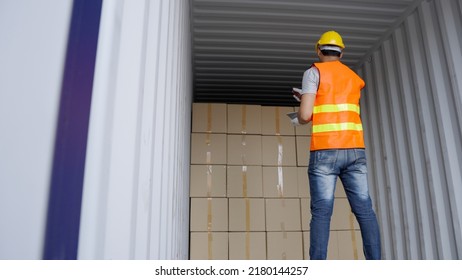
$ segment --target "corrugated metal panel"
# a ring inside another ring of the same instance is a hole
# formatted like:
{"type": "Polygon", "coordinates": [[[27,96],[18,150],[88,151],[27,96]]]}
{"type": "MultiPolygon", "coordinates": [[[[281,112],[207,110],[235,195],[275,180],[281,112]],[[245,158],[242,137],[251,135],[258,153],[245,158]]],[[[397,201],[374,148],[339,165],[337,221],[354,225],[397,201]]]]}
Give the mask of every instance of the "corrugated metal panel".
{"type": "Polygon", "coordinates": [[[140,0],[136,1],[104,1],[89,133],[79,249],[79,259],[188,259],[189,203],[189,151],[190,119],[192,92],[191,57],[189,18],[189,6],[187,1],[159,1],[140,0]]]}
{"type": "Polygon", "coordinates": [[[391,35],[372,55],[370,61],[363,64],[360,72],[366,80],[367,87],[362,102],[370,166],[370,180],[382,231],[385,259],[462,259],[462,179],[461,175],[462,157],[462,21],[462,1],[456,0],[437,1],[425,1],[391,35]]]}
{"type": "Polygon", "coordinates": [[[317,59],[314,49],[315,43],[323,32],[333,28],[342,34],[346,45],[346,53],[343,61],[350,66],[356,66],[378,45],[383,41],[422,0],[313,0],[309,1],[301,0],[191,0],[192,5],[194,88],[194,101],[199,102],[214,102],[277,105],[296,105],[289,93],[292,87],[300,85],[303,72],[317,59]]]}

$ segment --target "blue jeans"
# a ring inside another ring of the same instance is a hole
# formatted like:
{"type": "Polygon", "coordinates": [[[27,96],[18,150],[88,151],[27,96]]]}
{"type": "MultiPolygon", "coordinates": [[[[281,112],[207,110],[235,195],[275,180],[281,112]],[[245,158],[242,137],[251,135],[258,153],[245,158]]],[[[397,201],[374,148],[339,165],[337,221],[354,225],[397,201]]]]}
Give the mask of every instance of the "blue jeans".
{"type": "Polygon", "coordinates": [[[380,234],[377,220],[372,205],[368,190],[366,156],[364,149],[335,149],[331,150],[327,150],[311,151],[308,172],[310,185],[311,205],[310,204],[312,217],[310,224],[310,259],[326,259],[329,238],[330,224],[334,202],[334,195],[337,177],[341,179],[351,208],[360,226],[363,243],[363,250],[366,259],[381,259],[381,251],[380,234]]]}

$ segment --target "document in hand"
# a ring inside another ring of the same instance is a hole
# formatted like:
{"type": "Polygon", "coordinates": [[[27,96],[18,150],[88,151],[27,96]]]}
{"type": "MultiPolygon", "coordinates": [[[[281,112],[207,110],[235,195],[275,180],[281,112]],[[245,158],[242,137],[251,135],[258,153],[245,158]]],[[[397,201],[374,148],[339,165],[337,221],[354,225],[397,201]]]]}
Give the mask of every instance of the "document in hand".
{"type": "Polygon", "coordinates": [[[299,121],[298,120],[298,112],[291,112],[287,113],[288,118],[289,117],[292,124],[294,126],[300,125],[299,121]]]}
{"type": "Polygon", "coordinates": [[[293,97],[299,102],[301,102],[302,93],[301,89],[297,88],[292,88],[293,97]]]}
{"type": "Polygon", "coordinates": [[[296,118],[297,118],[297,116],[298,112],[291,112],[287,113],[287,116],[292,120],[296,118]]]}

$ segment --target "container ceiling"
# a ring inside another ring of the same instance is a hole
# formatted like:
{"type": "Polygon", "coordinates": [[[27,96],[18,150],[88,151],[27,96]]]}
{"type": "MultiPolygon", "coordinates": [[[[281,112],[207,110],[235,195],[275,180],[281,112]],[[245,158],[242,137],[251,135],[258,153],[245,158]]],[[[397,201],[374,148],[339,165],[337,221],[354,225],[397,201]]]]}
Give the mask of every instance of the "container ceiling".
{"type": "Polygon", "coordinates": [[[323,32],[334,29],[341,34],[346,45],[343,62],[355,69],[360,66],[370,55],[415,8],[423,0],[191,0],[192,20],[194,102],[233,103],[290,106],[298,105],[291,96],[291,87],[300,87],[303,73],[317,58],[314,49],[315,43],[323,32]]]}

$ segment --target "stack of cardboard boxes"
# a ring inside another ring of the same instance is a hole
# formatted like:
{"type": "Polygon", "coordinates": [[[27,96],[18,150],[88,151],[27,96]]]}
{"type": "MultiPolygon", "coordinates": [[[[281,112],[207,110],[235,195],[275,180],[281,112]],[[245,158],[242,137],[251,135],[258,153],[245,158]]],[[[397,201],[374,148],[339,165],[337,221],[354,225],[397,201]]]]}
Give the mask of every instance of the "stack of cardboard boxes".
{"type": "MultiPolygon", "coordinates": [[[[309,186],[307,172],[311,129],[309,125],[293,127],[286,114],[298,109],[291,107],[270,107],[254,105],[195,103],[193,107],[193,116],[191,142],[191,165],[190,194],[191,200],[190,233],[190,259],[309,259],[309,186]]],[[[334,211],[332,219],[328,259],[363,259],[361,238],[356,220],[352,214],[341,183],[338,181],[334,211]]]]}

